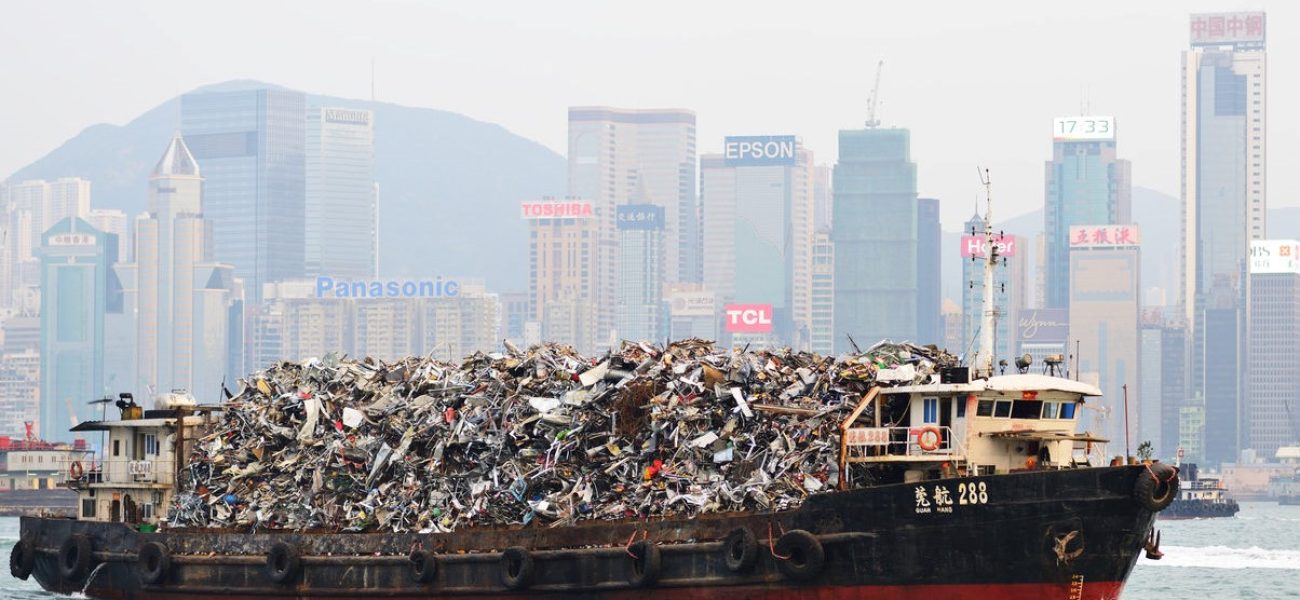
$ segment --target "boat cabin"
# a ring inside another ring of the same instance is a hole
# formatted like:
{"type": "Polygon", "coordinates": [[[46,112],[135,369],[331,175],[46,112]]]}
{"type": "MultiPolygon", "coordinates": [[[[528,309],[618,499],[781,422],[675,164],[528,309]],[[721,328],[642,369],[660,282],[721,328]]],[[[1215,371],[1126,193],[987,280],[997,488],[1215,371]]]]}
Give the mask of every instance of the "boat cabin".
{"type": "Polygon", "coordinates": [[[1039,374],[1012,374],[972,380],[964,383],[930,383],[873,389],[843,424],[841,472],[850,464],[864,464],[880,467],[891,465],[907,480],[1088,466],[1105,456],[1103,445],[1108,441],[1078,430],[1086,398],[1102,395],[1096,386],[1068,379],[1039,374]]]}
{"type": "Polygon", "coordinates": [[[192,447],[191,438],[210,417],[212,409],[197,406],[191,396],[183,393],[159,394],[153,410],[143,410],[126,394],[117,403],[122,412],[120,420],[86,421],[71,429],[75,432],[105,432],[100,460],[88,463],[76,462],[69,467],[69,486],[78,492],[77,516],[80,520],[121,522],[146,530],[154,529],[165,516],[180,472],[176,456],[187,457],[192,447]]]}

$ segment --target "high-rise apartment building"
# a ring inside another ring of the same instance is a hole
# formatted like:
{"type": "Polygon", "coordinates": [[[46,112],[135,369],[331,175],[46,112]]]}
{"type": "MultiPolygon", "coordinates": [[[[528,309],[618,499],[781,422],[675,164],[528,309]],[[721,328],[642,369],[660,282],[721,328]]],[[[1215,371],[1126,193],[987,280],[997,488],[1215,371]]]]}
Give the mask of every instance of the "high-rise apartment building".
{"type": "Polygon", "coordinates": [[[1139,396],[1142,400],[1139,417],[1140,425],[1138,441],[1151,441],[1155,456],[1172,460],[1177,456],[1180,440],[1180,411],[1187,402],[1185,396],[1187,390],[1185,372],[1187,351],[1185,329],[1179,322],[1182,314],[1169,314],[1157,309],[1144,311],[1141,327],[1141,387],[1139,396]]]}
{"type": "MultiPolygon", "coordinates": [[[[1085,427],[1112,442],[1112,454],[1122,453],[1125,442],[1125,385],[1127,389],[1129,413],[1127,418],[1135,422],[1142,411],[1139,326],[1141,289],[1140,280],[1140,233],[1136,225],[1073,226],[1070,231],[1071,246],[1069,268],[1069,340],[1077,347],[1075,378],[1097,385],[1103,391],[1103,397],[1090,403],[1096,407],[1085,427]]],[[[1128,447],[1136,448],[1137,444],[1130,438],[1128,447]]],[[[1130,427],[1130,434],[1139,429],[1130,427]]]]}
{"type": "Polygon", "coordinates": [[[0,308],[14,308],[20,310],[35,310],[39,294],[40,275],[38,255],[43,233],[56,223],[66,218],[87,218],[89,214],[90,182],[77,176],[52,181],[32,180],[5,185],[0,199],[5,221],[0,228],[4,229],[3,248],[0,252],[0,308]]]}
{"type": "Polygon", "coordinates": [[[136,324],[136,391],[186,389],[202,402],[220,401],[222,382],[233,383],[242,373],[242,364],[229,364],[230,346],[241,346],[244,340],[235,337],[239,328],[231,326],[244,318],[237,311],[241,307],[232,266],[213,261],[212,226],[204,217],[204,180],[198,164],[182,137],[173,137],[150,176],[148,213],[136,219],[135,254],[136,324]]]}
{"type": "Polygon", "coordinates": [[[1300,405],[1296,399],[1300,384],[1300,242],[1293,240],[1262,240],[1252,242],[1249,272],[1251,295],[1246,385],[1248,402],[1242,413],[1243,447],[1254,449],[1259,457],[1273,457],[1279,447],[1296,443],[1300,432],[1300,405]]]}
{"type": "Polygon", "coordinates": [[[834,354],[834,249],[829,228],[817,231],[813,236],[811,290],[811,351],[824,355],[834,354]]]}
{"type": "Polygon", "coordinates": [[[651,204],[627,204],[616,207],[619,248],[618,288],[615,324],[618,338],[631,341],[657,341],[661,334],[661,319],[663,311],[662,274],[664,258],[664,230],[665,212],[662,207],[651,204]]]}
{"type": "Polygon", "coordinates": [[[117,209],[90,209],[84,219],[95,228],[100,231],[118,236],[119,244],[117,257],[110,257],[114,263],[124,263],[130,260],[131,245],[128,232],[128,218],[125,212],[117,209]]]}
{"type": "Polygon", "coordinates": [[[201,91],[181,96],[181,128],[185,140],[204,175],[204,217],[211,223],[215,260],[233,266],[235,275],[243,280],[253,301],[259,300],[263,284],[304,275],[305,198],[305,96],[298,92],[265,88],[231,91],[201,91]]]}
{"type": "MultiPolygon", "coordinates": [[[[568,114],[568,194],[591,203],[597,227],[592,249],[595,255],[589,296],[594,304],[597,331],[590,332],[590,337],[603,345],[607,343],[615,321],[614,303],[617,296],[618,238],[615,207],[630,203],[650,203],[665,209],[663,282],[698,281],[700,277],[698,207],[696,196],[696,160],[695,115],[692,111],[675,109],[643,110],[602,107],[572,107],[568,114]]],[[[563,312],[575,315],[589,310],[571,303],[563,312]]]]}
{"type": "Polygon", "coordinates": [[[942,344],[943,334],[941,308],[941,296],[942,279],[941,266],[942,232],[940,221],[940,200],[932,198],[919,198],[917,202],[918,225],[917,242],[917,281],[918,285],[917,328],[917,342],[924,344],[942,344]]]}
{"type": "Polygon", "coordinates": [[[839,131],[839,157],[833,173],[833,211],[832,238],[835,248],[835,347],[837,351],[852,350],[851,337],[863,349],[885,338],[897,341],[917,339],[918,289],[918,242],[916,168],[910,157],[910,133],[905,128],[869,128],[839,131]]]}
{"type": "Polygon", "coordinates": [[[119,287],[110,268],[109,257],[116,256],[117,237],[97,231],[81,218],[70,217],[56,223],[44,232],[39,250],[41,270],[40,421],[41,436],[48,440],[69,441],[73,435],[67,430],[76,423],[98,417],[87,402],[111,391],[104,388],[105,318],[110,311],[121,312],[120,295],[114,293],[119,287]]]}
{"type": "MultiPolygon", "coordinates": [[[[994,303],[997,310],[993,364],[996,369],[1001,359],[1013,364],[1017,345],[1014,335],[1020,315],[1025,307],[1026,269],[1022,237],[1004,234],[995,238],[994,243],[999,257],[994,274],[994,303]]],[[[962,347],[951,349],[971,360],[979,346],[980,330],[986,309],[983,300],[985,262],[988,249],[985,241],[984,220],[977,214],[966,222],[959,249],[962,259],[962,347]]]]}
{"type": "Polygon", "coordinates": [[[542,325],[542,340],[571,344],[583,352],[591,352],[611,341],[601,336],[600,331],[613,332],[598,328],[598,307],[600,299],[595,281],[601,279],[598,269],[602,264],[601,230],[604,225],[592,203],[584,200],[545,201],[524,203],[521,208],[522,217],[529,221],[530,305],[534,320],[542,325]]]}
{"type": "Polygon", "coordinates": [[[771,306],[772,335],[779,343],[805,349],[810,345],[812,309],[811,285],[815,188],[815,166],[812,152],[800,146],[795,136],[737,136],[724,139],[724,153],[707,155],[701,158],[703,284],[725,304],[739,303],[771,306]]]}
{"type": "Polygon", "coordinates": [[[377,241],[378,237],[377,187],[375,181],[374,119],[372,111],[337,107],[312,107],[307,110],[305,160],[305,271],[308,276],[324,275],[347,278],[372,278],[378,275],[377,241]]]}
{"type": "Polygon", "coordinates": [[[1190,393],[1204,402],[1205,457],[1211,464],[1235,460],[1240,446],[1246,328],[1250,294],[1246,267],[1250,241],[1263,239],[1266,231],[1266,84],[1265,15],[1261,12],[1195,14],[1190,17],[1190,48],[1182,53],[1182,179],[1183,235],[1180,303],[1191,330],[1190,393]]]}
{"type": "Polygon", "coordinates": [[[1043,270],[1045,299],[1044,308],[1068,309],[1069,283],[1070,228],[1074,226],[1131,223],[1131,166],[1129,161],[1117,158],[1116,120],[1109,116],[1056,117],[1053,122],[1053,159],[1045,163],[1044,260],[1043,270]]]}

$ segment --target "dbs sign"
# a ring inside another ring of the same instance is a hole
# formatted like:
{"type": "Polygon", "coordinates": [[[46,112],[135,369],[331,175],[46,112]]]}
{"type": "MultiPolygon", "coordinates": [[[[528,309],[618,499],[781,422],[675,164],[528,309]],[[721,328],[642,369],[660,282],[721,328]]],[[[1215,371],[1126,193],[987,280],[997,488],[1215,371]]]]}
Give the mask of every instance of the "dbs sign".
{"type": "Polygon", "coordinates": [[[773,312],[771,304],[730,304],[725,306],[725,330],[730,333],[766,333],[773,331],[773,312]]]}

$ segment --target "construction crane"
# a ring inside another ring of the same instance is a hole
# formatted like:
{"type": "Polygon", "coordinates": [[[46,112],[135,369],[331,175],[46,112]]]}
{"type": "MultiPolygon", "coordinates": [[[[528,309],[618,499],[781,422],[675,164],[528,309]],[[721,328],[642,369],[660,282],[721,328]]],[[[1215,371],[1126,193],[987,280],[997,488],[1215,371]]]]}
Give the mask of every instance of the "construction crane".
{"type": "Polygon", "coordinates": [[[882,58],[878,63],[873,88],[868,100],[868,117],[865,123],[866,128],[874,128],[880,125],[880,121],[877,117],[877,112],[879,104],[879,93],[881,77],[884,62],[882,58]]]}

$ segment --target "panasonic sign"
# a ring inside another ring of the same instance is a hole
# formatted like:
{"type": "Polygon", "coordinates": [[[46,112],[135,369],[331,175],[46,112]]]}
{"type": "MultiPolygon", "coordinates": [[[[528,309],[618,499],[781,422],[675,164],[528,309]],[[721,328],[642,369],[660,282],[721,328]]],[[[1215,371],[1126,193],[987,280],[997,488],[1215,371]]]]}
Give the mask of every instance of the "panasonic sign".
{"type": "Polygon", "coordinates": [[[729,136],[724,139],[724,153],[725,165],[729,167],[748,166],[790,166],[795,164],[797,141],[794,135],[782,136],[729,136]]]}
{"type": "Polygon", "coordinates": [[[345,299],[410,298],[433,298],[456,297],[460,292],[460,283],[454,280],[445,280],[440,276],[434,279],[414,280],[393,279],[379,280],[352,280],[336,279],[326,276],[321,276],[316,279],[315,291],[316,298],[345,299]]]}

